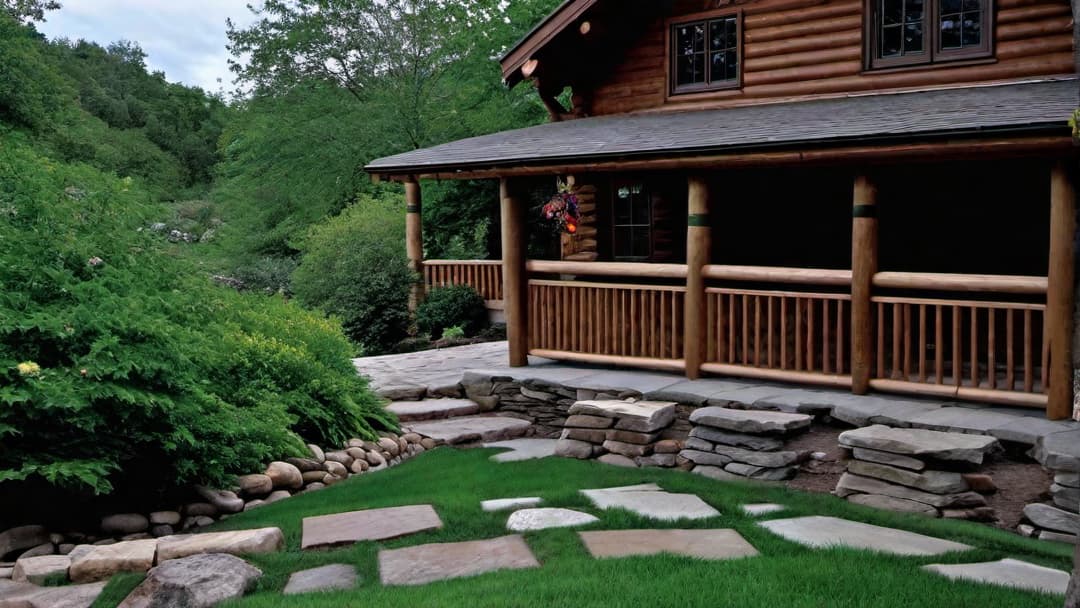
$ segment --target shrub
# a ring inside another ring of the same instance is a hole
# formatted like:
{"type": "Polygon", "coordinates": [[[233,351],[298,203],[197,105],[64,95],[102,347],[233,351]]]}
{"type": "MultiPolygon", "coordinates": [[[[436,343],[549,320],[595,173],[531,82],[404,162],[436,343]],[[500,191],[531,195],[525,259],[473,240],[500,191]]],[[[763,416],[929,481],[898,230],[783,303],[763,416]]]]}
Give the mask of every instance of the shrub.
{"type": "Polygon", "coordinates": [[[299,246],[303,253],[300,265],[293,274],[292,288],[297,298],[305,305],[319,308],[341,318],[346,334],[363,346],[368,353],[382,353],[406,336],[409,323],[408,294],[413,275],[408,268],[405,252],[404,213],[398,199],[383,200],[365,196],[340,214],[314,226],[299,246]]]}
{"type": "Polygon", "coordinates": [[[433,289],[416,311],[416,320],[419,330],[432,336],[441,336],[446,328],[459,327],[468,335],[473,336],[487,325],[487,313],[483,299],[474,289],[468,286],[460,285],[433,289]]]}
{"type": "Polygon", "coordinates": [[[458,340],[466,337],[464,329],[460,326],[455,326],[453,327],[449,327],[444,330],[442,334],[441,340],[445,341],[454,340],[458,340]]]}

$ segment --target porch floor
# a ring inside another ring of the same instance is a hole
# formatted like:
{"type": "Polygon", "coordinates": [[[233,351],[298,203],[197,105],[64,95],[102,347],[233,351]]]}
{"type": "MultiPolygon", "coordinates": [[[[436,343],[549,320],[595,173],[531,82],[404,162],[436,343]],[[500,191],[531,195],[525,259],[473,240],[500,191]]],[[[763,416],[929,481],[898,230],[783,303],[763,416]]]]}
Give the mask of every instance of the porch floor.
{"type": "Polygon", "coordinates": [[[380,394],[393,400],[421,399],[440,395],[441,388],[451,395],[468,371],[488,376],[506,376],[518,381],[537,380],[578,389],[616,389],[637,391],[646,399],[672,401],[690,405],[732,405],[736,407],[828,414],[833,418],[858,427],[873,424],[991,435],[1003,441],[1032,445],[1042,436],[1071,431],[1080,440],[1080,423],[1073,421],[1048,421],[1041,410],[880,394],[861,396],[838,390],[720,377],[691,380],[677,374],[643,370],[564,363],[530,356],[528,367],[513,368],[506,365],[508,358],[506,341],[403,354],[361,358],[353,361],[358,372],[371,379],[373,388],[380,394]]]}

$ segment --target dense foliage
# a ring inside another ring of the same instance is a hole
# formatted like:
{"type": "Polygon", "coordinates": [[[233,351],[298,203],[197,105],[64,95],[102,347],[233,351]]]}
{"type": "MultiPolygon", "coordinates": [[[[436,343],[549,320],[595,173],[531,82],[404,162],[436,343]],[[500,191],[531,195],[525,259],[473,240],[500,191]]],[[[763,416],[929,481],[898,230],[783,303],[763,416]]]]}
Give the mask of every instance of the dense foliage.
{"type": "Polygon", "coordinates": [[[403,248],[405,215],[395,201],[363,197],[339,215],[314,226],[300,245],[304,253],[301,264],[294,274],[293,289],[298,299],[305,304],[338,315],[342,320],[346,333],[373,355],[384,351],[405,336],[409,324],[408,301],[409,287],[414,277],[408,267],[403,248]]]}
{"type": "Polygon", "coordinates": [[[483,299],[472,287],[461,285],[433,289],[416,311],[416,320],[419,330],[435,339],[443,336],[445,329],[458,328],[467,336],[474,336],[487,326],[487,313],[483,299]]]}

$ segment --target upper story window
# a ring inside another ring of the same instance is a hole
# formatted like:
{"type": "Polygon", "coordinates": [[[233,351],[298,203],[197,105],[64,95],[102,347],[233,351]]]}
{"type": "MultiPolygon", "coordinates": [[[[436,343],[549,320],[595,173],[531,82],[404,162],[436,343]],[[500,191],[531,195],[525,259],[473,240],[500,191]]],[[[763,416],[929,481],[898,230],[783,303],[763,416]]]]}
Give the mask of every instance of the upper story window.
{"type": "Polygon", "coordinates": [[[729,13],[711,18],[672,23],[669,32],[671,51],[671,93],[678,93],[739,87],[741,35],[739,13],[729,13]]]}
{"type": "Polygon", "coordinates": [[[992,54],[992,0],[868,0],[872,10],[872,26],[869,37],[870,67],[879,68],[942,62],[952,60],[985,57],[992,54]]]}

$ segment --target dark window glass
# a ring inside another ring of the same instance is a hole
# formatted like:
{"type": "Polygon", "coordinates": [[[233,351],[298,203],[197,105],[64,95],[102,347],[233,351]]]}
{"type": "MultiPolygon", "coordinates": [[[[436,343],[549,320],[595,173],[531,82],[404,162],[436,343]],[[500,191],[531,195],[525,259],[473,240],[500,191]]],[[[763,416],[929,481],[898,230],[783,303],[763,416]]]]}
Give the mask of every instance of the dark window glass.
{"type": "Polygon", "coordinates": [[[924,0],[881,0],[878,6],[880,27],[879,34],[879,58],[898,57],[924,53],[924,0]]]}
{"type": "Polygon", "coordinates": [[[678,85],[685,85],[702,83],[706,82],[705,69],[705,23],[683,25],[676,28],[676,47],[677,81],[678,85]]]}
{"type": "Polygon", "coordinates": [[[648,192],[641,183],[627,183],[616,186],[615,193],[614,216],[614,243],[613,252],[615,259],[648,259],[651,255],[651,199],[648,192]]]}
{"type": "Polygon", "coordinates": [[[990,53],[989,30],[984,30],[991,21],[992,8],[988,0],[874,0],[873,38],[871,67],[921,64],[957,58],[968,58],[990,53]]]}
{"type": "Polygon", "coordinates": [[[982,2],[978,0],[942,0],[939,27],[941,39],[941,49],[946,50],[953,50],[980,46],[982,42],[982,2]]]}
{"type": "Polygon", "coordinates": [[[707,88],[712,85],[735,82],[738,77],[738,28],[737,15],[694,23],[680,24],[673,27],[673,49],[675,80],[675,88],[707,88]]]}

